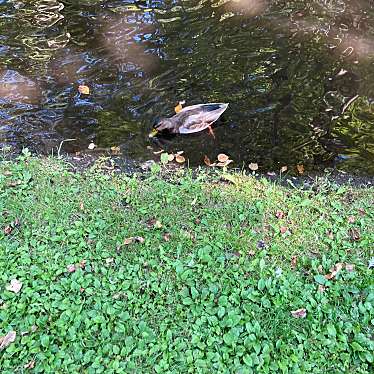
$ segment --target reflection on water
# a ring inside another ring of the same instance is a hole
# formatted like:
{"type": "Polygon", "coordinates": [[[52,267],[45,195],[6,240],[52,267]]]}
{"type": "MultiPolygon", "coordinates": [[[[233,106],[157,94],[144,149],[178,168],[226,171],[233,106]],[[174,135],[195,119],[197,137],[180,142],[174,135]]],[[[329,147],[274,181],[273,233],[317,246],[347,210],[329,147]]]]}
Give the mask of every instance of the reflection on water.
{"type": "Polygon", "coordinates": [[[63,146],[70,151],[84,150],[91,141],[103,148],[119,145],[124,158],[142,161],[153,157],[153,150],[160,149],[160,144],[152,141],[147,136],[155,116],[173,115],[173,109],[178,100],[186,100],[188,105],[203,102],[230,102],[230,107],[215,129],[216,140],[205,133],[160,140],[162,147],[168,151],[184,150],[192,165],[201,164],[205,154],[214,159],[219,152],[226,152],[240,167],[243,163],[257,162],[262,170],[272,170],[284,165],[304,164],[309,169],[335,164],[346,170],[374,174],[374,90],[374,11],[370,1],[357,0],[281,1],[253,0],[187,0],[99,1],[15,0],[0,3],[0,144],[18,148],[26,146],[37,151],[50,153],[64,139],[77,139],[63,146]],[[89,85],[91,92],[88,96],[80,95],[76,88],[81,84],[89,85]]]}

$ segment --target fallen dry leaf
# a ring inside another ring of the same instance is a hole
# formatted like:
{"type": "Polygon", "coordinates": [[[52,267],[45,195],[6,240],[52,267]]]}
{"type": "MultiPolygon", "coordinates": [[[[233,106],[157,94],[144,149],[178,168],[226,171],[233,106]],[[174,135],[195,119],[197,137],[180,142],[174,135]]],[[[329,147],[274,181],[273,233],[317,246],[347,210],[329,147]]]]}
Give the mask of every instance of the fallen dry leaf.
{"type": "Polygon", "coordinates": [[[76,271],[76,268],[74,264],[69,264],[68,266],[67,264],[67,269],[69,273],[72,273],[76,271]]]}
{"type": "Polygon", "coordinates": [[[127,245],[128,245],[132,243],[134,239],[133,237],[129,237],[129,238],[124,239],[124,243],[122,244],[127,245]]]}
{"type": "Polygon", "coordinates": [[[291,269],[295,269],[297,265],[297,263],[298,257],[296,256],[292,256],[291,259],[291,269]]]}
{"type": "Polygon", "coordinates": [[[22,287],[22,282],[16,279],[12,279],[10,282],[10,283],[6,288],[7,290],[15,293],[19,293],[22,287]]]}
{"type": "Polygon", "coordinates": [[[256,163],[250,163],[248,166],[250,170],[254,171],[258,170],[258,164],[256,163]]]}
{"type": "Polygon", "coordinates": [[[305,308],[303,308],[293,311],[291,311],[291,315],[295,318],[305,318],[307,314],[307,312],[305,308]]]}
{"type": "Polygon", "coordinates": [[[212,164],[210,160],[206,154],[204,157],[204,162],[207,166],[211,166],[212,164]]]}
{"type": "Polygon", "coordinates": [[[218,161],[223,163],[227,161],[228,159],[229,161],[229,157],[225,154],[222,153],[218,155],[217,158],[218,161]]]}
{"type": "Polygon", "coordinates": [[[353,272],[355,267],[355,265],[353,264],[345,264],[345,269],[349,272],[353,272]]]}
{"type": "Polygon", "coordinates": [[[86,260],[81,260],[79,264],[79,265],[81,269],[85,269],[86,264],[86,260]]]}
{"type": "Polygon", "coordinates": [[[90,150],[93,150],[96,146],[92,141],[88,146],[89,151],[90,150]]]}
{"type": "Polygon", "coordinates": [[[286,166],[282,166],[280,170],[281,173],[283,173],[287,171],[288,167],[286,166]]]}
{"type": "Polygon", "coordinates": [[[16,187],[22,184],[22,181],[21,180],[17,180],[15,181],[11,181],[7,183],[7,186],[10,187],[16,187]]]}
{"type": "Polygon", "coordinates": [[[89,95],[90,93],[90,88],[88,86],[84,85],[79,85],[78,89],[79,93],[86,95],[89,95]]]}
{"type": "Polygon", "coordinates": [[[162,228],[162,223],[161,222],[157,220],[154,225],[155,228],[158,229],[162,228]]]}
{"type": "Polygon", "coordinates": [[[333,240],[334,238],[334,236],[331,230],[327,230],[326,232],[326,236],[327,235],[329,239],[333,240]]]}
{"type": "Polygon", "coordinates": [[[6,235],[10,235],[13,229],[10,225],[9,225],[5,227],[4,230],[4,234],[6,235]]]}
{"type": "Polygon", "coordinates": [[[24,365],[24,369],[33,369],[35,366],[35,360],[32,360],[30,361],[26,364],[24,365]]]}
{"type": "Polygon", "coordinates": [[[186,162],[185,161],[185,157],[179,154],[177,154],[175,158],[176,162],[181,164],[182,163],[186,162]]]}
{"type": "Polygon", "coordinates": [[[284,226],[281,226],[280,229],[281,234],[285,234],[288,230],[288,228],[284,226]]]}
{"type": "Polygon", "coordinates": [[[171,234],[169,233],[164,233],[163,238],[164,240],[168,242],[169,241],[170,241],[171,234]]]}
{"type": "Polygon", "coordinates": [[[15,341],[16,337],[16,331],[10,331],[4,336],[0,337],[0,351],[1,351],[8,347],[11,343],[15,341]]]}
{"type": "Polygon", "coordinates": [[[348,223],[353,224],[355,221],[355,217],[353,216],[349,216],[348,219],[348,223]]]}
{"type": "Polygon", "coordinates": [[[142,244],[146,241],[145,240],[144,238],[140,236],[137,236],[132,239],[135,239],[133,240],[142,244]]]}
{"type": "Polygon", "coordinates": [[[252,257],[253,256],[255,255],[255,251],[253,250],[249,250],[248,252],[248,256],[252,257]]]}
{"type": "Polygon", "coordinates": [[[363,208],[359,208],[358,211],[362,217],[363,216],[367,213],[366,212],[363,208]]]}
{"type": "Polygon", "coordinates": [[[325,279],[329,280],[333,279],[344,266],[344,263],[337,263],[331,268],[330,269],[330,273],[325,275],[325,279]]]}
{"type": "Polygon", "coordinates": [[[168,154],[168,161],[171,162],[173,161],[175,157],[174,154],[168,154]]]}
{"type": "Polygon", "coordinates": [[[283,211],[279,210],[277,210],[275,214],[278,219],[283,219],[285,215],[283,211]]]}
{"type": "Polygon", "coordinates": [[[348,234],[349,232],[349,235],[351,239],[351,240],[355,241],[359,241],[361,237],[360,232],[358,228],[350,228],[348,234]]]}
{"type": "Polygon", "coordinates": [[[79,207],[81,208],[79,209],[83,211],[84,209],[84,204],[81,200],[79,207]]]}
{"type": "Polygon", "coordinates": [[[302,164],[298,164],[296,167],[299,174],[303,174],[305,170],[304,167],[304,165],[302,164]]]}
{"type": "Polygon", "coordinates": [[[318,292],[322,293],[325,292],[326,288],[326,286],[320,284],[318,287],[318,292]]]}

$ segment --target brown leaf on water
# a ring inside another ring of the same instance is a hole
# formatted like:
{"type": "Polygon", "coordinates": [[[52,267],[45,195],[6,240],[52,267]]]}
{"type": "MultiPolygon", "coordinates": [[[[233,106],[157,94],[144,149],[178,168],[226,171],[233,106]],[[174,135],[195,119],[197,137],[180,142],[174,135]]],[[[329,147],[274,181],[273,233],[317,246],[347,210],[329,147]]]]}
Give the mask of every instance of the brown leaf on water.
{"type": "Polygon", "coordinates": [[[16,338],[16,331],[10,331],[4,336],[0,336],[0,351],[1,351],[7,348],[10,344],[14,342],[16,338]]]}
{"type": "Polygon", "coordinates": [[[285,216],[284,212],[281,210],[277,210],[275,214],[278,219],[283,219],[285,216]]]}
{"type": "Polygon", "coordinates": [[[349,224],[353,224],[355,221],[355,217],[353,216],[349,216],[348,218],[348,222],[349,224]]]}
{"type": "Polygon", "coordinates": [[[204,157],[204,162],[207,166],[211,166],[212,165],[210,160],[206,154],[204,157]]]}
{"type": "Polygon", "coordinates": [[[298,257],[295,255],[291,257],[291,269],[295,269],[297,265],[297,263],[298,257]]]}
{"type": "Polygon", "coordinates": [[[163,234],[163,238],[166,242],[170,241],[171,235],[171,234],[167,232],[163,234]]]}
{"type": "Polygon", "coordinates": [[[307,312],[305,308],[302,308],[297,310],[291,311],[291,315],[295,318],[305,318],[307,314],[307,312]]]}
{"type": "Polygon", "coordinates": [[[254,171],[258,170],[258,164],[256,163],[250,163],[248,166],[250,170],[254,171]]]}
{"type": "Polygon", "coordinates": [[[229,156],[225,155],[227,154],[220,153],[222,154],[218,154],[217,159],[218,161],[223,163],[227,161],[228,159],[229,161],[229,156]]]}
{"type": "Polygon", "coordinates": [[[350,228],[348,232],[349,235],[351,240],[354,241],[359,241],[361,237],[360,232],[358,228],[350,228]]]}
{"type": "Polygon", "coordinates": [[[284,226],[281,226],[280,229],[281,234],[285,234],[288,230],[288,228],[284,226]]]}
{"type": "Polygon", "coordinates": [[[35,366],[35,360],[32,360],[30,361],[26,364],[24,365],[24,369],[33,369],[35,366]]]}
{"type": "Polygon", "coordinates": [[[185,162],[185,157],[181,155],[177,154],[175,158],[176,162],[181,164],[185,162]]]}
{"type": "Polygon", "coordinates": [[[286,166],[282,166],[280,170],[281,173],[283,173],[287,171],[288,167],[286,166]]]}
{"type": "Polygon", "coordinates": [[[134,238],[132,237],[131,237],[124,239],[124,240],[123,244],[126,245],[127,245],[131,244],[134,240],[134,238]]]}
{"type": "Polygon", "coordinates": [[[78,89],[79,93],[86,95],[89,95],[90,93],[90,88],[88,86],[84,85],[79,85],[78,89]]]}
{"type": "Polygon", "coordinates": [[[296,167],[299,174],[304,174],[305,169],[303,164],[298,164],[296,167]]]}
{"type": "Polygon", "coordinates": [[[22,287],[22,282],[16,279],[12,279],[10,282],[10,283],[6,288],[7,290],[15,293],[19,293],[22,287]]]}

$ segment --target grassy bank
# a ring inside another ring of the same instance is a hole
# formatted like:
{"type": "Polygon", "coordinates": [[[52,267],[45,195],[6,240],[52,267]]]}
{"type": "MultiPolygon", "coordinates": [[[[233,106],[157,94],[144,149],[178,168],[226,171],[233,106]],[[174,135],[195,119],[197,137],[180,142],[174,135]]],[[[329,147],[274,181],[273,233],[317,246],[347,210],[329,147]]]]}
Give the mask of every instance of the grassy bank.
{"type": "Polygon", "coordinates": [[[193,179],[187,172],[176,172],[167,181],[155,174],[144,179],[104,174],[99,169],[76,174],[56,160],[23,159],[0,165],[0,336],[15,332],[0,354],[2,374],[28,371],[50,373],[279,373],[370,373],[372,368],[374,302],[373,271],[368,265],[373,253],[373,190],[334,186],[325,181],[319,181],[311,191],[285,189],[263,180],[238,176],[231,182],[219,175],[209,177],[203,173],[193,179]]]}

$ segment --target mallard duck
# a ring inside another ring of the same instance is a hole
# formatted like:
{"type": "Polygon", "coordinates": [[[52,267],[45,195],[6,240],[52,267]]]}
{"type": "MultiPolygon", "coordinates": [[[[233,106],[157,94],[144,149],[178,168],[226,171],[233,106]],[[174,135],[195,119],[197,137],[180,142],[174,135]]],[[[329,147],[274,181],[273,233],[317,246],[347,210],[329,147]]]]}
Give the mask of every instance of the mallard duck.
{"type": "Polygon", "coordinates": [[[199,132],[208,128],[211,131],[210,127],[221,115],[228,107],[228,103],[208,103],[206,104],[199,104],[185,107],[172,117],[168,118],[162,118],[156,121],[150,136],[154,136],[159,132],[166,131],[177,134],[189,134],[199,132]]]}

